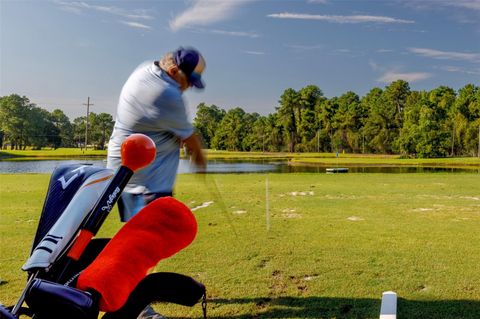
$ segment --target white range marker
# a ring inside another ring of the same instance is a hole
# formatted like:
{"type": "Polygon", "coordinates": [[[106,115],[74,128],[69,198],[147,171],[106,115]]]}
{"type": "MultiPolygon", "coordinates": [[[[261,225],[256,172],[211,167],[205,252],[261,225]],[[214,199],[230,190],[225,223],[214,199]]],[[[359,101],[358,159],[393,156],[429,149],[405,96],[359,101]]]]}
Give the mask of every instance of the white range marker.
{"type": "Polygon", "coordinates": [[[380,315],[380,319],[396,319],[397,317],[396,312],[397,314],[397,295],[395,292],[391,291],[385,291],[387,292],[383,292],[382,297],[380,315]]]}
{"type": "Polygon", "coordinates": [[[270,221],[269,202],[269,184],[268,175],[267,173],[265,182],[266,206],[266,228],[268,232],[270,229],[270,221]]]}

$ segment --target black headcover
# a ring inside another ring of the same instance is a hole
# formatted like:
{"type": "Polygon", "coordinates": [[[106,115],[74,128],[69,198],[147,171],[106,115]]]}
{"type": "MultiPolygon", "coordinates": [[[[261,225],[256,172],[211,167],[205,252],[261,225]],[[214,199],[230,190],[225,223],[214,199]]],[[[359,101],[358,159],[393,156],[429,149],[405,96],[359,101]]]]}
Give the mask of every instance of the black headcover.
{"type": "Polygon", "coordinates": [[[17,319],[7,308],[0,304],[0,319],[17,319]]]}
{"type": "Polygon", "coordinates": [[[43,280],[35,279],[26,294],[26,301],[30,309],[35,313],[35,317],[41,319],[61,319],[65,318],[74,319],[94,319],[98,318],[99,311],[96,301],[97,298],[91,294],[74,288],[51,282],[43,280]]]}
{"type": "Polygon", "coordinates": [[[181,274],[164,272],[150,274],[142,280],[130,295],[126,303],[122,308],[115,312],[105,314],[101,319],[135,319],[142,310],[148,305],[155,302],[168,302],[191,307],[197,303],[206,292],[205,286],[192,278],[181,274]]]}

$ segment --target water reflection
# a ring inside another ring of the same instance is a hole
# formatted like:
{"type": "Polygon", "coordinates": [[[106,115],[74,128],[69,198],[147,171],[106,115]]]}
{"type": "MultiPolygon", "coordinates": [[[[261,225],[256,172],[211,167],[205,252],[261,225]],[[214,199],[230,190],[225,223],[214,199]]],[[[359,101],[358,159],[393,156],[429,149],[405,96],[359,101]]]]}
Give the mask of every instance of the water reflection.
{"type": "MultiPolygon", "coordinates": [[[[0,173],[51,173],[58,166],[62,164],[80,164],[93,165],[101,167],[106,167],[106,160],[37,160],[35,161],[0,161],[0,173]]],[[[269,172],[277,172],[280,167],[276,164],[263,163],[253,162],[231,162],[209,161],[208,164],[208,172],[213,173],[246,173],[269,172]]],[[[181,159],[179,164],[178,173],[191,173],[195,171],[195,169],[188,160],[181,159]]]]}
{"type": "MultiPolygon", "coordinates": [[[[480,173],[480,168],[469,168],[447,167],[425,167],[417,166],[413,167],[405,166],[348,166],[348,173],[440,173],[444,172],[451,173],[480,173]]],[[[290,166],[287,165],[286,171],[281,171],[290,173],[295,172],[326,173],[326,169],[333,167],[331,166],[303,167],[290,166]]]]}
{"type": "Polygon", "coordinates": [[[62,164],[82,164],[93,165],[101,167],[105,167],[106,163],[102,160],[37,160],[35,161],[0,161],[0,173],[52,173],[54,169],[58,166],[62,164]]]}
{"type": "MultiPolygon", "coordinates": [[[[303,166],[299,165],[292,166],[283,161],[230,161],[214,160],[208,162],[208,173],[263,173],[267,172],[282,173],[326,173],[326,168],[332,168],[332,166],[303,166]]],[[[37,160],[35,161],[0,161],[0,173],[51,173],[59,164],[85,164],[105,167],[106,163],[104,160],[37,160]]],[[[394,166],[350,166],[348,173],[437,173],[441,172],[456,173],[480,173],[480,168],[471,169],[450,167],[416,167],[394,166]]],[[[182,159],[181,158],[178,173],[193,173],[195,168],[191,166],[188,160],[182,159]]]]}

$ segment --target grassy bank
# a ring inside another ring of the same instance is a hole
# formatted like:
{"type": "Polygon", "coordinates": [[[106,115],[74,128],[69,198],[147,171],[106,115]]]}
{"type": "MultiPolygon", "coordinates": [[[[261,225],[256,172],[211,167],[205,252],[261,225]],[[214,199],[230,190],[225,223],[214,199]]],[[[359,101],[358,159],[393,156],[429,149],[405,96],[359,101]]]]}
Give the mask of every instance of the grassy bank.
{"type": "Polygon", "coordinates": [[[412,166],[435,167],[451,167],[476,168],[480,167],[480,158],[476,157],[454,158],[415,159],[403,159],[398,157],[355,156],[342,155],[337,158],[321,157],[302,157],[292,158],[289,163],[292,165],[331,165],[336,166],[340,165],[347,166],[412,166]]]}
{"type": "Polygon", "coordinates": [[[207,155],[209,159],[231,160],[245,159],[243,160],[283,160],[288,161],[290,165],[323,165],[370,166],[444,166],[467,167],[480,167],[480,157],[438,158],[425,159],[403,158],[399,155],[365,154],[355,154],[341,153],[337,155],[336,153],[280,153],[244,152],[236,152],[207,150],[207,155]]]}
{"type": "MultiPolygon", "coordinates": [[[[398,304],[399,318],[480,318],[480,239],[478,235],[480,204],[478,174],[435,174],[272,174],[268,175],[269,208],[267,219],[266,200],[266,175],[259,174],[227,175],[213,175],[227,209],[226,215],[222,210],[218,198],[212,195],[195,175],[180,175],[178,181],[176,196],[190,207],[207,206],[194,210],[200,227],[197,238],[188,248],[157,266],[157,270],[180,272],[191,276],[208,286],[210,318],[378,318],[381,293],[386,290],[395,290],[400,298],[398,304]]],[[[49,179],[48,175],[0,175],[0,199],[2,203],[0,225],[0,301],[9,304],[17,298],[25,282],[25,276],[19,269],[27,258],[49,179]]],[[[169,318],[200,318],[202,313],[199,306],[192,309],[176,306],[158,305],[158,309],[169,318]]],[[[101,235],[112,235],[120,225],[114,210],[101,231],[101,235]]]]}
{"type": "Polygon", "coordinates": [[[105,158],[107,154],[107,150],[94,150],[92,149],[82,150],[78,148],[60,148],[56,149],[49,149],[33,150],[29,149],[25,150],[0,150],[0,159],[10,159],[14,158],[19,160],[24,159],[38,159],[71,158],[94,157],[101,157],[105,158]]]}

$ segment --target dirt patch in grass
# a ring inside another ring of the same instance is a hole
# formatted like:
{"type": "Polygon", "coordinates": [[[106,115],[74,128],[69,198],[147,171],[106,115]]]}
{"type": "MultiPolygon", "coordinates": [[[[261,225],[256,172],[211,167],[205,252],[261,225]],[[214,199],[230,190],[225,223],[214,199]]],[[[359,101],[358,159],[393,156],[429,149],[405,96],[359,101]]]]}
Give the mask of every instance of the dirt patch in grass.
{"type": "Polygon", "coordinates": [[[208,201],[206,202],[205,202],[198,206],[191,208],[191,211],[195,211],[199,209],[208,207],[209,206],[215,202],[211,201],[208,201]]]}
{"type": "Polygon", "coordinates": [[[237,210],[232,212],[234,213],[232,214],[242,215],[240,214],[245,214],[248,212],[245,210],[237,210]]]}
{"type": "Polygon", "coordinates": [[[293,196],[313,196],[314,194],[314,192],[312,191],[296,191],[288,193],[288,195],[293,196]]]}
{"type": "Polygon", "coordinates": [[[365,219],[357,216],[351,216],[347,218],[347,220],[354,221],[362,221],[365,219]]]}

